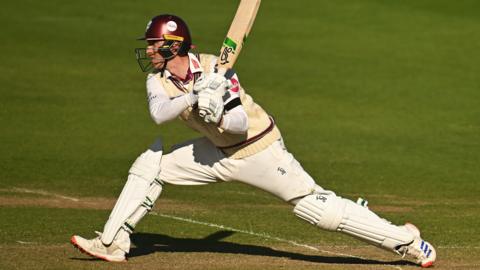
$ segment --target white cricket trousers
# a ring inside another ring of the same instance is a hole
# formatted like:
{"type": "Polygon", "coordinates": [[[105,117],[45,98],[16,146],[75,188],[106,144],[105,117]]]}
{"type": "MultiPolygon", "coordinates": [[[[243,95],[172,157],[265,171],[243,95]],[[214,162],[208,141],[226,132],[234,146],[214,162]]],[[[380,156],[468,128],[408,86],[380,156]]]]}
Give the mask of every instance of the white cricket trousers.
{"type": "Polygon", "coordinates": [[[264,150],[260,152],[242,159],[233,159],[226,157],[224,153],[212,144],[208,139],[203,137],[191,140],[173,147],[171,152],[162,157],[161,170],[159,177],[163,182],[175,185],[200,185],[219,182],[238,181],[259,188],[287,201],[310,194],[314,191],[316,185],[311,176],[305,172],[299,163],[285,147],[281,139],[276,141],[264,150]]]}

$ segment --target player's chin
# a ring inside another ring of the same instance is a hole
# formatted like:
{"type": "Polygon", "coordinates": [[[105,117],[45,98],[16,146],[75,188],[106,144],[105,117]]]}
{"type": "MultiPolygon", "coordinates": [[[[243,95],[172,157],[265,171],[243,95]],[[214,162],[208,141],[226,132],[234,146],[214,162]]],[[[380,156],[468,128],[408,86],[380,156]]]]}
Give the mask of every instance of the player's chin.
{"type": "Polygon", "coordinates": [[[165,63],[164,61],[153,61],[151,62],[153,67],[156,69],[162,69],[164,67],[165,63]]]}

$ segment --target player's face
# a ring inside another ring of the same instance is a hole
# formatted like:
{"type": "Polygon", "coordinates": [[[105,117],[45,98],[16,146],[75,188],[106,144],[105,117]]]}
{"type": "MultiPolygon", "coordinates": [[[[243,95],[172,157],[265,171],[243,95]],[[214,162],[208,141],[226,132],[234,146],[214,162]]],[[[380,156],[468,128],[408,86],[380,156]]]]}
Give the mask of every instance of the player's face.
{"type": "Polygon", "coordinates": [[[164,44],[165,41],[152,41],[154,42],[149,42],[148,47],[147,45],[146,52],[147,56],[151,59],[152,66],[156,69],[162,69],[165,63],[165,59],[162,57],[158,51],[160,47],[164,44]]]}

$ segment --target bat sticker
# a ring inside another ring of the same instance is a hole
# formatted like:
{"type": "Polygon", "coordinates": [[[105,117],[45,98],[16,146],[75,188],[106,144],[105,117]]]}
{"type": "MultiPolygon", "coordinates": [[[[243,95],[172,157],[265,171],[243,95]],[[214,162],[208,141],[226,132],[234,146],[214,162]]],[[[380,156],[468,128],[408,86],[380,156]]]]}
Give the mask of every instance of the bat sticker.
{"type": "Polygon", "coordinates": [[[228,58],[230,54],[235,54],[235,50],[237,46],[237,44],[231,39],[227,37],[226,38],[224,41],[224,44],[223,44],[225,48],[223,50],[221,54],[220,61],[221,61],[220,64],[223,65],[229,63],[228,58]]]}

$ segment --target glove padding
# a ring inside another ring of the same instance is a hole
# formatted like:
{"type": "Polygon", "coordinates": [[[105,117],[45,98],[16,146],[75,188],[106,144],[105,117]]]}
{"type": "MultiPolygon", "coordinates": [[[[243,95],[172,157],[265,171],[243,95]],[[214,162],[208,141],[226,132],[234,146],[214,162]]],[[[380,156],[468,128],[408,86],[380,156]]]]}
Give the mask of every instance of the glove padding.
{"type": "Polygon", "coordinates": [[[194,85],[193,86],[193,93],[196,95],[200,94],[199,93],[207,88],[208,82],[207,78],[203,72],[200,77],[196,80],[194,85]]]}
{"type": "Polygon", "coordinates": [[[198,106],[199,110],[206,112],[203,118],[206,123],[213,123],[217,124],[221,121],[223,114],[224,109],[223,94],[225,92],[215,90],[210,88],[208,88],[201,91],[198,95],[199,97],[198,102],[198,106]]]}
{"type": "Polygon", "coordinates": [[[201,79],[197,86],[194,85],[194,92],[196,91],[199,98],[198,103],[199,111],[199,115],[203,118],[205,122],[218,124],[221,120],[223,113],[224,105],[223,101],[223,97],[227,91],[232,85],[230,81],[226,79],[223,75],[216,73],[210,73],[206,75],[202,75],[201,79]]]}
{"type": "Polygon", "coordinates": [[[229,82],[223,75],[216,73],[211,73],[206,76],[207,86],[208,88],[222,93],[222,97],[225,94],[229,87],[229,82]]]}
{"type": "Polygon", "coordinates": [[[193,93],[197,95],[202,91],[208,88],[216,91],[223,92],[222,97],[224,93],[225,94],[228,89],[232,86],[231,82],[224,77],[224,76],[217,73],[210,73],[206,75],[203,72],[199,78],[198,78],[193,86],[193,93]]]}

